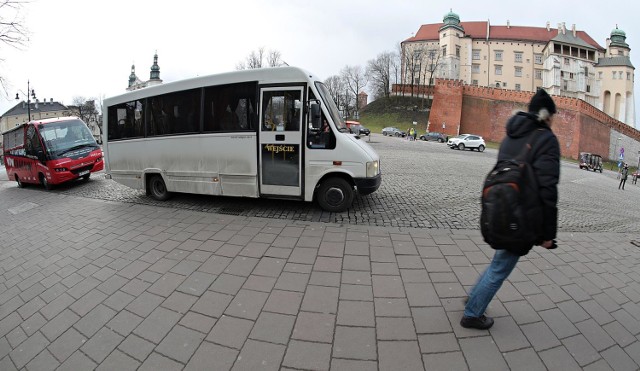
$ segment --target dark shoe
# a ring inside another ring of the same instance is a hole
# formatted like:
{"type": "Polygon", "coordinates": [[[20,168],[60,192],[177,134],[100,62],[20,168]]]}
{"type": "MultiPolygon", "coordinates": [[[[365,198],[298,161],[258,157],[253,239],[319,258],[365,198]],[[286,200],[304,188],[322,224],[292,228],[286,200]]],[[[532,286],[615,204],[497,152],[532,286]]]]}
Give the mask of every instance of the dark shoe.
{"type": "Polygon", "coordinates": [[[471,328],[483,330],[491,328],[494,323],[493,318],[483,315],[479,317],[471,317],[463,316],[460,322],[460,325],[465,328],[471,328]]]}

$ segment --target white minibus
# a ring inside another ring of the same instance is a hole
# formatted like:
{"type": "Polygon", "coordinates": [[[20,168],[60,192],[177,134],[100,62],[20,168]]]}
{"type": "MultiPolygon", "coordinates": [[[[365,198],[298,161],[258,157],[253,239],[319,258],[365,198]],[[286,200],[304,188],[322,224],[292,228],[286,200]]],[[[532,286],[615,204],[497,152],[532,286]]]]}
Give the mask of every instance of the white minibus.
{"type": "Polygon", "coordinates": [[[166,200],[172,192],[241,197],[265,197],[316,201],[325,211],[340,212],[350,208],[356,191],[364,196],[377,190],[381,182],[379,156],[369,144],[350,133],[325,85],[314,75],[294,66],[238,71],[195,78],[152,86],[105,99],[103,117],[103,145],[107,177],[132,188],[144,190],[156,200],[166,200]]]}

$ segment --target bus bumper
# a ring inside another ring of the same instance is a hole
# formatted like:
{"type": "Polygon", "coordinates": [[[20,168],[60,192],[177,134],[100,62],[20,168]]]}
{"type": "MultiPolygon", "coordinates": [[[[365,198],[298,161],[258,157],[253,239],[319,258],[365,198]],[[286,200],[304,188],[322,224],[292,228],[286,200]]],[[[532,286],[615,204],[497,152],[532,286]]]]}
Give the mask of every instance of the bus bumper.
{"type": "Polygon", "coordinates": [[[359,194],[363,195],[367,195],[372,193],[376,191],[379,187],[381,183],[381,174],[379,174],[375,177],[369,178],[354,178],[355,183],[359,194]]]}

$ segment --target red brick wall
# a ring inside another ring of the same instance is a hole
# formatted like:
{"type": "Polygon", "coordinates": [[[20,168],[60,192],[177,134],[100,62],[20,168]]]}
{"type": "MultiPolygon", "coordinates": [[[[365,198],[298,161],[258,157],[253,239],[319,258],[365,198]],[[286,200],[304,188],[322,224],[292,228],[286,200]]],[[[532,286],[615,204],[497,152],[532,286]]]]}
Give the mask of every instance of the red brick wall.
{"type": "MultiPolygon", "coordinates": [[[[450,135],[461,133],[472,133],[480,135],[490,142],[500,142],[505,134],[505,125],[510,116],[517,110],[526,110],[533,93],[464,85],[460,81],[448,80],[436,80],[433,103],[430,118],[432,126],[436,123],[440,126],[443,120],[447,123],[445,132],[450,135]]],[[[597,153],[607,159],[610,146],[611,131],[615,130],[640,142],[640,131],[614,119],[584,101],[572,98],[553,96],[558,112],[554,117],[552,128],[559,140],[562,156],[577,159],[580,152],[597,153]]]]}

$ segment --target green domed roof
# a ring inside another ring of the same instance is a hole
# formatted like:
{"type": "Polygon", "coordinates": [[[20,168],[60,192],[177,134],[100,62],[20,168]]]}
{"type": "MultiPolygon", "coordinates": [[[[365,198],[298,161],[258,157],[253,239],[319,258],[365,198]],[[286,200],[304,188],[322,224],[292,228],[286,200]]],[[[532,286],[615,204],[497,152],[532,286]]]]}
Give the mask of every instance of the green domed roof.
{"type": "Polygon", "coordinates": [[[626,33],[622,30],[621,30],[616,27],[615,29],[611,31],[611,36],[621,36],[626,37],[626,33]]]}
{"type": "Polygon", "coordinates": [[[460,23],[460,19],[459,15],[453,12],[451,8],[450,12],[449,12],[444,16],[443,21],[446,24],[457,25],[460,23]]]}

